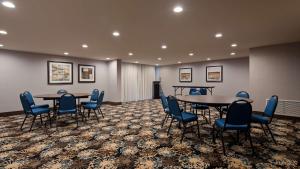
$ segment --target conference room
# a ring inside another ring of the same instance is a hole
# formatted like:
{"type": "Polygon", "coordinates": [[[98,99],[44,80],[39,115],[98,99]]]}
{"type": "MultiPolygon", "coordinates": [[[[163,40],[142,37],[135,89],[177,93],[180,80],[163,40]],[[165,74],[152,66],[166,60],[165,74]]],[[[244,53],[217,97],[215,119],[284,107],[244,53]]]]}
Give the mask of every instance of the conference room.
{"type": "Polygon", "coordinates": [[[230,0],[226,1],[210,0],[109,0],[105,1],[93,0],[0,0],[0,168],[8,169],[17,168],[103,168],[108,169],[135,168],[139,169],[212,168],[258,168],[299,168],[300,164],[300,29],[300,1],[295,0],[277,1],[272,0],[250,1],[230,0]]]}

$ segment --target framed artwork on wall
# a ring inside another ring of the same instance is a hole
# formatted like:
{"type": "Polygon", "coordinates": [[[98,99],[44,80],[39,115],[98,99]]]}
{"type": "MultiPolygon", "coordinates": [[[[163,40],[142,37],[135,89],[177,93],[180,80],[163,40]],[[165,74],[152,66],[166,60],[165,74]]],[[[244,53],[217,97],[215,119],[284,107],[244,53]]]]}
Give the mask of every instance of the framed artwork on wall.
{"type": "Polygon", "coordinates": [[[179,82],[192,82],[192,68],[179,68],[179,82]]]}
{"type": "Polygon", "coordinates": [[[223,82],[223,66],[206,66],[206,82],[223,82]]]}
{"type": "Polygon", "coordinates": [[[68,62],[49,61],[48,60],[47,69],[48,84],[54,85],[57,84],[73,84],[73,63],[69,62],[68,62]]]}
{"type": "Polygon", "coordinates": [[[91,65],[85,65],[79,64],[78,67],[78,82],[81,83],[95,83],[95,77],[96,79],[95,72],[95,68],[96,70],[95,66],[91,65]]]}

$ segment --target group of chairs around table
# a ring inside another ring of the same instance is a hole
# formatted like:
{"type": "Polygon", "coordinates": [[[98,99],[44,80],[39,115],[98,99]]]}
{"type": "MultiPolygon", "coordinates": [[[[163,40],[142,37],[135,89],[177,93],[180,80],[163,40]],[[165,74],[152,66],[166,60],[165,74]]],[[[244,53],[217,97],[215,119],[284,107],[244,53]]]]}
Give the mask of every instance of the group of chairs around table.
{"type": "MultiPolygon", "coordinates": [[[[263,112],[256,112],[252,111],[252,105],[247,100],[243,100],[243,98],[250,98],[248,93],[244,91],[240,91],[235,96],[241,98],[233,102],[230,106],[223,109],[226,113],[226,118],[222,118],[216,119],[213,125],[213,132],[212,130],[213,142],[215,142],[216,135],[217,136],[221,137],[224,156],[225,154],[225,148],[224,143],[223,132],[231,130],[237,131],[237,140],[239,143],[239,136],[240,132],[245,133],[245,140],[249,139],[253,154],[254,154],[254,150],[250,133],[251,129],[251,123],[259,123],[264,132],[267,137],[268,135],[264,127],[266,127],[270,134],[275,144],[277,143],[272,132],[269,125],[272,121],[278,102],[278,96],[274,95],[270,97],[263,112]]],[[[190,112],[184,111],[179,105],[176,97],[172,96],[166,97],[161,91],[161,100],[164,111],[166,114],[164,120],[163,118],[162,128],[164,124],[170,117],[172,119],[168,129],[168,134],[169,136],[170,129],[174,120],[178,120],[179,124],[183,124],[183,127],[181,141],[183,140],[186,129],[186,123],[196,122],[198,133],[198,137],[200,137],[199,125],[198,120],[198,115],[194,111],[190,112]]],[[[193,105],[192,103],[191,108],[196,109],[205,110],[210,108],[206,105],[193,105]]],[[[192,96],[196,93],[200,95],[204,93],[202,93],[196,89],[189,92],[192,96]]],[[[209,117],[210,115],[210,109],[209,111],[209,117]]]]}
{"type": "MultiPolygon", "coordinates": [[[[30,128],[30,132],[37,117],[40,116],[41,124],[43,124],[43,119],[42,115],[47,114],[48,119],[51,128],[53,118],[56,123],[57,128],[57,121],[59,116],[64,115],[75,115],[75,119],[78,127],[78,115],[81,115],[82,121],[86,120],[85,112],[88,111],[88,117],[90,117],[90,113],[93,112],[99,123],[98,112],[104,118],[101,108],[103,101],[104,95],[104,91],[100,92],[97,88],[93,90],[90,96],[90,100],[79,103],[79,105],[76,104],[76,97],[72,94],[63,89],[56,92],[62,96],[56,100],[56,106],[55,104],[52,110],[51,110],[48,104],[36,105],[32,95],[30,92],[26,91],[20,94],[20,99],[25,117],[22,124],[20,129],[22,130],[25,122],[27,118],[32,116],[33,118],[30,128]],[[53,113],[53,115],[50,114],[53,113]]],[[[46,126],[46,121],[45,124],[46,126]]]]}

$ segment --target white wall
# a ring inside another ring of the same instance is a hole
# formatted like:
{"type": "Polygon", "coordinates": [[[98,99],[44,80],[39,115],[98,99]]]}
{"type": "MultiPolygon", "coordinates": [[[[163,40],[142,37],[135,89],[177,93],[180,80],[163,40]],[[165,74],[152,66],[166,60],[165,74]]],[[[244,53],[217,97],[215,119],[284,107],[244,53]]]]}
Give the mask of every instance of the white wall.
{"type": "MultiPolygon", "coordinates": [[[[195,63],[165,66],[160,67],[160,73],[161,85],[163,90],[166,95],[174,95],[173,85],[198,85],[211,86],[215,86],[214,95],[219,95],[234,96],[238,91],[242,90],[249,91],[249,57],[244,58],[232,59],[225,60],[211,61],[195,63]],[[206,66],[212,66],[215,65],[223,65],[223,83],[206,83],[206,66]],[[192,83],[179,83],[179,68],[184,68],[187,67],[192,67],[192,83]]],[[[186,94],[188,93],[188,89],[186,89],[186,94]]]]}
{"type": "Polygon", "coordinates": [[[108,80],[107,79],[108,84],[108,88],[110,93],[109,96],[108,100],[115,102],[121,102],[121,61],[119,60],[114,60],[109,62],[108,63],[108,68],[107,72],[108,80]]]}
{"type": "MultiPolygon", "coordinates": [[[[92,89],[97,88],[105,91],[105,95],[104,99],[112,98],[111,96],[112,94],[108,87],[107,80],[108,82],[108,67],[106,62],[102,61],[83,59],[68,57],[58,56],[43,54],[38,54],[22,52],[11,51],[5,50],[0,50],[0,95],[1,93],[0,102],[0,112],[4,112],[17,111],[22,109],[19,99],[19,94],[26,90],[31,91],[33,95],[49,93],[56,93],[57,90],[62,88],[67,90],[70,92],[91,92],[92,89]],[[73,85],[48,85],[47,78],[47,60],[60,61],[73,62],[73,85]],[[78,83],[78,64],[88,64],[96,66],[96,83],[78,83]]],[[[34,99],[39,103],[48,103],[40,99],[34,99]]],[[[50,104],[52,105],[52,102],[47,102],[50,104]]]]}
{"type": "Polygon", "coordinates": [[[254,102],[253,104],[254,109],[263,110],[266,102],[266,99],[275,94],[279,96],[279,99],[286,100],[300,100],[300,42],[295,43],[276,45],[256,48],[250,49],[250,90],[253,95],[254,102]]]}

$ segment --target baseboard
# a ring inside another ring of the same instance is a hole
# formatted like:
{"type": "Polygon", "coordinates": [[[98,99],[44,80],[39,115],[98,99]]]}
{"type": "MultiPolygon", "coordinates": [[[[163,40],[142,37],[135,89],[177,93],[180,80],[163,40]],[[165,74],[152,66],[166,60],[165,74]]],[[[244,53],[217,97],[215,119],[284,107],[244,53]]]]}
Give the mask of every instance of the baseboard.
{"type": "Polygon", "coordinates": [[[24,112],[22,111],[12,111],[10,112],[2,112],[0,113],[0,117],[4,117],[16,115],[24,114],[24,112]]]}
{"type": "Polygon", "coordinates": [[[123,103],[121,102],[114,102],[108,101],[104,101],[103,104],[114,105],[121,105],[123,103]]]}

